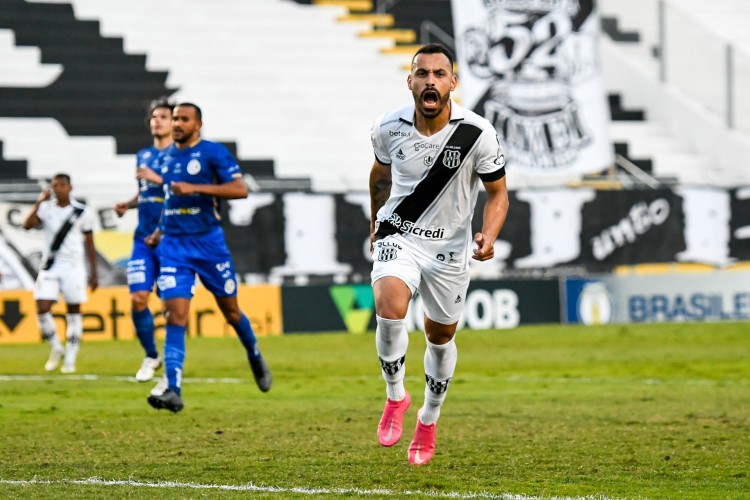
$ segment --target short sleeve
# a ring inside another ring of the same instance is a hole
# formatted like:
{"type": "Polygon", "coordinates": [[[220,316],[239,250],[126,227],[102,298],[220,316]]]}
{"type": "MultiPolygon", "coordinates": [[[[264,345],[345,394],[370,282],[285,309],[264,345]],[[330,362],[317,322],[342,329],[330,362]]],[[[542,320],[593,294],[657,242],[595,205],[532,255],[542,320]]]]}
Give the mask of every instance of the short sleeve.
{"type": "Polygon", "coordinates": [[[481,135],[477,150],[477,159],[474,167],[483,182],[491,182],[502,178],[505,174],[505,160],[504,151],[499,141],[497,134],[493,129],[485,128],[481,135]]]}
{"type": "Polygon", "coordinates": [[[93,220],[92,213],[88,207],[84,209],[79,218],[80,230],[84,233],[88,233],[93,231],[93,220]]]}
{"type": "Polygon", "coordinates": [[[382,116],[373,125],[371,131],[371,139],[375,157],[379,163],[386,165],[390,165],[392,162],[389,149],[382,139],[381,128],[382,116]]]}
{"type": "Polygon", "coordinates": [[[49,209],[50,205],[49,201],[46,201],[41,203],[37,211],[37,216],[42,223],[43,224],[44,224],[49,215],[49,209]]]}
{"type": "Polygon", "coordinates": [[[232,181],[237,178],[241,178],[242,174],[237,161],[225,146],[221,144],[216,144],[216,145],[213,157],[212,165],[220,183],[224,184],[232,181]]]}

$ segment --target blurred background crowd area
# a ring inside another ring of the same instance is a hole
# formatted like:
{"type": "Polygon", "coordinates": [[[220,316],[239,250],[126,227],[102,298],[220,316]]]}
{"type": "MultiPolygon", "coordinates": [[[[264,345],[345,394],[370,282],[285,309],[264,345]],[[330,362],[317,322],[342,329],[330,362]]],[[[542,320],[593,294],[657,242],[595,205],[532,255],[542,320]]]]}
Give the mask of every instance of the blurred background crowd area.
{"type": "Polygon", "coordinates": [[[135,210],[119,220],[111,207],[135,195],[135,153],[152,142],[144,121],[149,101],[161,97],[200,104],[204,115],[203,137],[225,143],[239,160],[252,195],[221,206],[241,281],[248,283],[355,283],[368,281],[370,128],[377,116],[411,102],[406,80],[412,55],[422,44],[440,42],[455,51],[459,86],[453,98],[494,123],[507,154],[511,209],[493,261],[473,266],[475,276],[488,278],[629,273],[651,270],[743,269],[750,260],[750,170],[743,164],[750,155],[750,6],[741,0],[452,0],[221,0],[132,0],[126,4],[93,0],[0,0],[0,269],[3,289],[32,288],[41,249],[41,235],[20,229],[23,216],[53,173],[66,172],[73,178],[74,195],[94,209],[102,284],[122,284],[136,220],[135,210]]]}

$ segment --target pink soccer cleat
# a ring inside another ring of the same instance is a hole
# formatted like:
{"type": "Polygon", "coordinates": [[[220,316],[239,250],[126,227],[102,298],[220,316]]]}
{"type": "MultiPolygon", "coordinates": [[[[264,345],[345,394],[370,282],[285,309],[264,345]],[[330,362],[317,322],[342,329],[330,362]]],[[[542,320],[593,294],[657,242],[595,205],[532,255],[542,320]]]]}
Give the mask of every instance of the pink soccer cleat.
{"type": "Polygon", "coordinates": [[[417,417],[417,423],[414,436],[408,450],[408,460],[411,465],[425,465],[432,459],[435,450],[436,436],[436,424],[424,425],[417,417]]]}
{"type": "Polygon", "coordinates": [[[378,426],[377,434],[381,445],[388,447],[392,446],[400,440],[403,430],[403,422],[404,416],[411,403],[410,395],[407,391],[405,398],[400,401],[394,401],[387,399],[381,419],[378,426]]]}

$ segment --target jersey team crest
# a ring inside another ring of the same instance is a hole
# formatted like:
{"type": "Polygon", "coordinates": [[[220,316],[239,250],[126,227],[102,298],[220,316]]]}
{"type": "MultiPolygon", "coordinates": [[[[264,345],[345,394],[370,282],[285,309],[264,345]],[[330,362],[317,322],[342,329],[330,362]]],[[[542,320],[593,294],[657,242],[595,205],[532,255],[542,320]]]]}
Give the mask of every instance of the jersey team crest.
{"type": "Polygon", "coordinates": [[[187,166],[187,172],[192,175],[196,175],[197,174],[201,171],[201,162],[195,159],[191,159],[193,160],[190,160],[187,166]]]}
{"type": "MultiPolygon", "coordinates": [[[[441,245],[451,251],[466,247],[471,237],[471,218],[481,182],[491,182],[504,177],[503,151],[498,142],[496,130],[487,120],[451,101],[451,116],[448,124],[438,132],[426,137],[415,132],[414,118],[416,111],[413,104],[382,116],[375,123],[372,130],[373,149],[378,163],[391,166],[392,185],[390,196],[377,215],[376,237],[397,232],[427,242],[442,241],[441,245]],[[469,200],[468,204],[457,205],[456,200],[469,200]]],[[[392,256],[387,251],[374,257],[381,261],[392,256]]]]}
{"type": "Polygon", "coordinates": [[[450,169],[454,169],[458,167],[461,163],[461,150],[445,150],[443,157],[443,165],[450,169]]]}

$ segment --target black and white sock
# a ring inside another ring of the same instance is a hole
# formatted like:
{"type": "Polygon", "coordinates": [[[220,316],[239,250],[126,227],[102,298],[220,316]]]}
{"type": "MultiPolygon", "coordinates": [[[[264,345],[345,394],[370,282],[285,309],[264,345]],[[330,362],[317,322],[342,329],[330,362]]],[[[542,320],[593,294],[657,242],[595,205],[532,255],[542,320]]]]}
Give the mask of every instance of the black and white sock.
{"type": "Polygon", "coordinates": [[[82,314],[77,313],[66,314],[67,329],[66,330],[66,342],[64,364],[69,365],[74,365],[80,347],[80,343],[82,336],[82,314]]]}
{"type": "Polygon", "coordinates": [[[404,319],[388,319],[376,316],[377,323],[376,334],[376,346],[381,365],[382,374],[386,384],[387,397],[393,401],[399,401],[404,399],[406,395],[404,386],[405,368],[405,357],[408,345],[408,336],[404,319]]]}
{"type": "Polygon", "coordinates": [[[440,414],[441,407],[445,399],[448,387],[455,370],[457,359],[457,349],[454,338],[450,342],[441,345],[433,344],[428,340],[424,358],[424,364],[426,380],[424,404],[419,414],[420,421],[426,425],[436,423],[440,414]]]}
{"type": "Polygon", "coordinates": [[[37,314],[38,324],[44,340],[50,343],[51,347],[54,351],[61,352],[64,350],[62,343],[57,335],[54,319],[51,312],[41,314],[37,314]]]}

